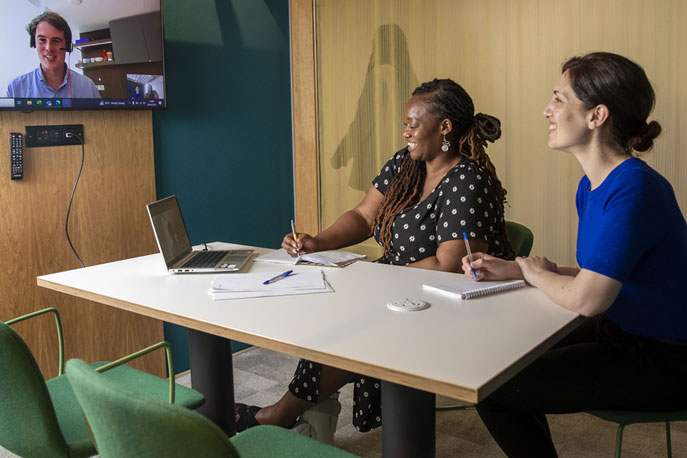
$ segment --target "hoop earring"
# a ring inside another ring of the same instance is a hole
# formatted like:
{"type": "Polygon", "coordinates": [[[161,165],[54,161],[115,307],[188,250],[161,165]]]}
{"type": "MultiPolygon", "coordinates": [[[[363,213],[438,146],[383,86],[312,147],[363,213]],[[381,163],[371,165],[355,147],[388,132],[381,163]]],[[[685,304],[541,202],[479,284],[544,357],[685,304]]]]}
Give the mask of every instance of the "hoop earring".
{"type": "Polygon", "coordinates": [[[447,152],[449,150],[451,143],[447,140],[445,135],[443,135],[443,139],[441,147],[441,149],[443,152],[447,152]]]}

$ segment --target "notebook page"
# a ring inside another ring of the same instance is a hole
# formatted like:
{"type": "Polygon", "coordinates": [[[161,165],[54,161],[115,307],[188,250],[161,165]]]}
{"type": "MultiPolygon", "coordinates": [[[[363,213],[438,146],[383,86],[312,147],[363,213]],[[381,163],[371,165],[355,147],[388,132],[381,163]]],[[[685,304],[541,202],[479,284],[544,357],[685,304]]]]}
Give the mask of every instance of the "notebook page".
{"type": "Polygon", "coordinates": [[[365,255],[361,255],[341,250],[332,250],[310,253],[295,257],[290,256],[284,249],[279,249],[259,256],[254,259],[255,262],[268,262],[286,264],[296,264],[300,262],[308,262],[314,264],[334,267],[347,265],[357,260],[365,257],[365,255]]]}
{"type": "Polygon", "coordinates": [[[468,299],[507,291],[523,287],[527,284],[522,280],[500,281],[485,281],[475,282],[462,275],[457,276],[455,280],[424,284],[423,289],[429,291],[446,295],[459,299],[467,300],[468,299]]]}

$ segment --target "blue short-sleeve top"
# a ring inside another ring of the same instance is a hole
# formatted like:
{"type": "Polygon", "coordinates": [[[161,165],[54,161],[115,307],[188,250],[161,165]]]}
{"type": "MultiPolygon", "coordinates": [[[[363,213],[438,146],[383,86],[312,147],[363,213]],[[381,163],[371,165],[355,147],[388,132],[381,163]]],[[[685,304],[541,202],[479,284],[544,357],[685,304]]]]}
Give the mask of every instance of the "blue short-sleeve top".
{"type": "Polygon", "coordinates": [[[607,317],[627,332],[654,339],[687,340],[687,302],[684,285],[687,281],[687,224],[678,204],[672,187],[666,179],[640,159],[630,158],[618,165],[596,189],[590,191],[590,181],[586,176],[581,179],[576,198],[579,221],[577,243],[577,260],[580,268],[587,269],[619,281],[623,284],[619,295],[606,313],[607,317]]]}

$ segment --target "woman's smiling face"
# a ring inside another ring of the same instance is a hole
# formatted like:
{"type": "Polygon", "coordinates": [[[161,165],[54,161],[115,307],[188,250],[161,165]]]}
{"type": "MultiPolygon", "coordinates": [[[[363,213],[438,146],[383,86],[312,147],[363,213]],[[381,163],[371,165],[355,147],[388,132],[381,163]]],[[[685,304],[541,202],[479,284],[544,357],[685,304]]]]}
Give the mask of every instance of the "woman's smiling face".
{"type": "Polygon", "coordinates": [[[567,72],[562,74],[554,88],[552,98],[547,105],[543,114],[549,120],[548,146],[554,149],[571,152],[579,146],[586,145],[590,139],[592,131],[589,127],[589,115],[591,111],[585,108],[582,101],[576,95],[571,85],[567,72]]]}
{"type": "Polygon", "coordinates": [[[409,152],[413,160],[421,160],[428,161],[443,153],[441,149],[442,138],[441,129],[441,119],[435,114],[431,112],[425,96],[417,95],[410,98],[405,107],[404,120],[405,128],[403,132],[403,136],[407,142],[409,152]]]}

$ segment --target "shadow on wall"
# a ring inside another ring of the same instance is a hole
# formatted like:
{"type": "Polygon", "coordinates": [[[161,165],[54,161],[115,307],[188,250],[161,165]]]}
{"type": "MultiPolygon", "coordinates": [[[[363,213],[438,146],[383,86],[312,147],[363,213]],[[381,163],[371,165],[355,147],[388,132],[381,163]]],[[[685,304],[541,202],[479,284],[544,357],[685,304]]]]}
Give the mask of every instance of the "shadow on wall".
{"type": "Polygon", "coordinates": [[[412,68],[405,34],[397,24],[385,24],[378,28],[373,38],[372,49],[362,93],[359,99],[355,117],[330,160],[331,167],[338,169],[353,161],[348,185],[356,190],[367,191],[373,178],[395,151],[394,145],[398,145],[402,134],[401,124],[398,120],[411,93],[419,84],[412,68]]]}

